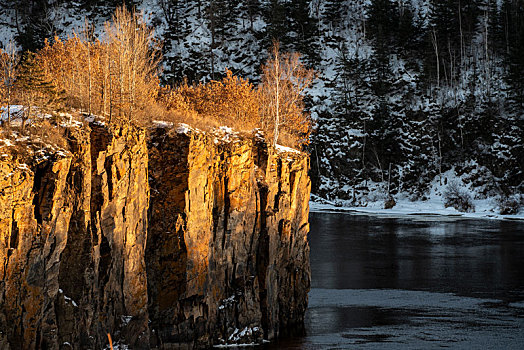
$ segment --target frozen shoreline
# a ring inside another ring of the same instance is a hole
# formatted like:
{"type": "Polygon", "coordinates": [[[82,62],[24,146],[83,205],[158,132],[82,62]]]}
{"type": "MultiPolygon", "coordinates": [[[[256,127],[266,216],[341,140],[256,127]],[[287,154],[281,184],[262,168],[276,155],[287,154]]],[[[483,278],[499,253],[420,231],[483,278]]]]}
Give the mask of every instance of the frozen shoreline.
{"type": "Polygon", "coordinates": [[[390,209],[383,209],[384,202],[370,202],[368,206],[362,207],[349,206],[337,204],[312,194],[310,202],[310,212],[317,213],[326,212],[337,213],[347,213],[388,217],[406,217],[417,218],[437,217],[449,219],[478,219],[501,220],[509,220],[524,221],[524,214],[521,210],[517,215],[501,215],[494,211],[490,204],[491,200],[476,201],[477,212],[468,213],[460,212],[453,208],[444,208],[443,202],[434,200],[420,201],[398,200],[394,208],[390,209]]]}

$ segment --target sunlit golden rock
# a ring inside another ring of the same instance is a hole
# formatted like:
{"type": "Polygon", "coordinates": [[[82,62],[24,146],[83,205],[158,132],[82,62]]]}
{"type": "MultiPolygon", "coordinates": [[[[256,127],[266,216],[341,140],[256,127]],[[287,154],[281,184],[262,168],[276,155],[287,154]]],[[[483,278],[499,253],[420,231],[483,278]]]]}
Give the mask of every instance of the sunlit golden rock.
{"type": "Polygon", "coordinates": [[[0,155],[0,339],[0,349],[60,349],[69,344],[74,348],[102,349],[108,345],[108,332],[115,343],[126,344],[134,349],[163,348],[178,346],[201,348],[220,343],[258,342],[276,337],[283,329],[303,323],[310,280],[308,235],[309,160],[306,154],[272,149],[259,135],[211,134],[185,128],[155,128],[148,139],[145,130],[126,125],[109,127],[94,122],[65,130],[70,150],[49,152],[42,156],[25,159],[8,154],[0,155]]]}

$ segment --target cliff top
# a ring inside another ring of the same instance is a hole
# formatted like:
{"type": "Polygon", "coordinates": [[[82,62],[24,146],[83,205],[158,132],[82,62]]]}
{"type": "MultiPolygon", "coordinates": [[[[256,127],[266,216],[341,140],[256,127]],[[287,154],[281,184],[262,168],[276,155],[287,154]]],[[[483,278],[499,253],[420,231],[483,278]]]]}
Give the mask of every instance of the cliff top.
{"type": "MultiPolygon", "coordinates": [[[[68,113],[58,112],[49,113],[45,111],[37,109],[32,118],[24,120],[23,115],[28,108],[20,105],[12,105],[9,111],[11,122],[8,127],[6,123],[0,129],[0,158],[23,165],[30,165],[38,164],[48,159],[57,159],[71,156],[70,143],[72,138],[78,139],[86,136],[86,129],[94,126],[111,128],[115,133],[121,133],[120,128],[125,127],[124,123],[107,123],[106,118],[77,112],[68,113]]],[[[179,134],[194,135],[198,134],[212,136],[214,144],[223,144],[239,142],[248,139],[268,145],[263,133],[260,129],[254,129],[249,132],[243,131],[237,131],[230,127],[226,126],[215,127],[210,130],[202,130],[184,123],[175,123],[164,121],[153,121],[147,132],[151,133],[155,130],[165,130],[170,133],[174,132],[179,134]]],[[[285,146],[278,145],[274,149],[277,153],[281,153],[289,157],[306,155],[301,151],[285,146]]],[[[5,122],[8,118],[7,108],[2,106],[0,118],[5,122]]]]}
{"type": "MultiPolygon", "coordinates": [[[[164,121],[155,120],[153,123],[153,128],[167,129],[171,132],[176,132],[176,133],[189,135],[193,133],[202,134],[207,134],[213,136],[215,143],[222,143],[236,142],[246,138],[252,138],[267,143],[263,131],[256,128],[250,132],[242,131],[238,131],[228,126],[222,126],[214,128],[209,131],[206,131],[196,128],[184,123],[175,123],[164,121]]],[[[301,155],[305,155],[305,153],[293,148],[277,144],[274,149],[279,153],[301,155]]]]}

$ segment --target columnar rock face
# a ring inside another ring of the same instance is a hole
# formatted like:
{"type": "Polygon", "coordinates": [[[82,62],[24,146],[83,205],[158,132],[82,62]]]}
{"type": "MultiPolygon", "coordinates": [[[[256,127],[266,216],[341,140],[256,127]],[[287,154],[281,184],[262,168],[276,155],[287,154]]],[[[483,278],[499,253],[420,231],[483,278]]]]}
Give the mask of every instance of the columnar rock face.
{"type": "Polygon", "coordinates": [[[213,344],[260,341],[273,338],[286,328],[302,324],[309,290],[308,205],[310,187],[307,156],[297,152],[276,151],[255,135],[211,135],[189,129],[154,128],[148,142],[145,131],[128,126],[109,128],[95,122],[82,128],[71,128],[68,133],[70,152],[55,152],[25,163],[7,154],[0,157],[0,349],[102,349],[108,346],[107,333],[111,333],[114,343],[126,344],[135,349],[209,346],[213,344]]]}
{"type": "Polygon", "coordinates": [[[28,167],[9,156],[0,158],[0,274],[2,278],[0,288],[0,348],[23,349],[53,349],[82,348],[101,349],[107,342],[106,333],[110,333],[123,342],[136,344],[145,348],[149,342],[147,303],[147,285],[144,255],[147,232],[148,187],[147,170],[147,151],[144,132],[128,127],[111,129],[93,124],[89,130],[70,129],[71,153],[58,152],[34,161],[28,167]]]}
{"type": "Polygon", "coordinates": [[[309,249],[307,242],[310,182],[308,176],[308,157],[297,152],[277,152],[255,135],[241,137],[229,134],[221,138],[192,130],[157,129],[150,139],[150,175],[151,195],[150,224],[146,255],[148,272],[149,310],[152,321],[152,344],[168,348],[172,344],[204,347],[212,344],[259,341],[274,338],[282,330],[303,322],[310,282],[309,249]]]}

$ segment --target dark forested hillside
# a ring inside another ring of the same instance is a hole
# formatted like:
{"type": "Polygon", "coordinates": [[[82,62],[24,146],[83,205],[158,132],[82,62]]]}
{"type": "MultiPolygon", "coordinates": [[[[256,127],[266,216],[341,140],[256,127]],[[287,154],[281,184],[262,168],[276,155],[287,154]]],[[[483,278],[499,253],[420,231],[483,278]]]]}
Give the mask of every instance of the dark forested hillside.
{"type": "MultiPolygon", "coordinates": [[[[477,196],[511,195],[524,192],[524,2],[519,0],[224,0],[127,0],[125,5],[141,9],[163,43],[163,81],[168,84],[177,84],[186,78],[190,81],[206,81],[222,78],[227,67],[237,74],[258,83],[261,68],[273,40],[279,40],[283,51],[300,51],[306,64],[318,72],[319,77],[309,93],[308,106],[317,123],[310,147],[314,192],[326,197],[358,200],[372,189],[392,195],[403,193],[412,198],[425,199],[432,182],[451,170],[467,185],[475,187],[477,196]]],[[[44,45],[44,39],[55,35],[64,36],[83,21],[84,15],[95,24],[105,21],[122,1],[1,0],[0,18],[2,41],[14,37],[21,48],[34,50],[44,45]]]]}

